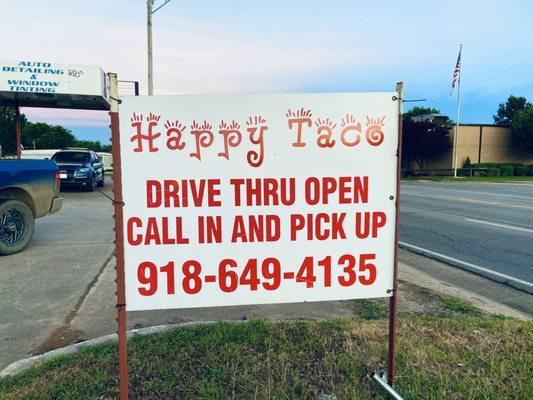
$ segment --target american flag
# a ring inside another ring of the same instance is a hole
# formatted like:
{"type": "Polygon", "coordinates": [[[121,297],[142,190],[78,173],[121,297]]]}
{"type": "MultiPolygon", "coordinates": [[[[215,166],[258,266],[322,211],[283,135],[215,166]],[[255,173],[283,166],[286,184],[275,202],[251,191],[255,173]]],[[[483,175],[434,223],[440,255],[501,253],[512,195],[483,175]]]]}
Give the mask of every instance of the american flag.
{"type": "Polygon", "coordinates": [[[451,96],[458,80],[460,76],[461,68],[461,58],[462,46],[461,44],[460,49],[457,61],[453,75],[452,82],[452,89],[450,95],[451,96]]]}

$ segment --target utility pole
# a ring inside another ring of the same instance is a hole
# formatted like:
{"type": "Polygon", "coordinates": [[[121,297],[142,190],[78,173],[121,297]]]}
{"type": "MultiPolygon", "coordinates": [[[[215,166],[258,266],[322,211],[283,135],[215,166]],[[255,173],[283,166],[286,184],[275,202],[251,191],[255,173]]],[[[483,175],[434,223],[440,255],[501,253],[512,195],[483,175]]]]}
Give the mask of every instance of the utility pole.
{"type": "Polygon", "coordinates": [[[153,14],[170,2],[172,0],[166,0],[160,5],[153,10],[154,0],[147,0],[147,45],[148,67],[148,94],[149,96],[153,95],[153,56],[152,33],[152,18],[153,14]]]}
{"type": "Polygon", "coordinates": [[[152,17],[153,13],[152,9],[153,5],[153,0],[147,0],[147,34],[148,68],[148,95],[151,96],[153,95],[153,63],[152,42],[152,17]]]}

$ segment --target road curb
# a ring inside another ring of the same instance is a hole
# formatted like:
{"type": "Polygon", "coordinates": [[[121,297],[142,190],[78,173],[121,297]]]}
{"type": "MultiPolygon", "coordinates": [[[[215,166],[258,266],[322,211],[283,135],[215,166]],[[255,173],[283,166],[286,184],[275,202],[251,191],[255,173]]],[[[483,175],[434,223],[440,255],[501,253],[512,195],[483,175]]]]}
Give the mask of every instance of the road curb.
{"type": "MultiPolygon", "coordinates": [[[[77,352],[81,349],[90,346],[111,342],[116,342],[119,336],[115,333],[77,343],[41,354],[23,359],[12,363],[0,371],[0,378],[11,376],[23,372],[29,368],[40,364],[56,357],[72,354],[77,352]]],[[[153,334],[187,326],[207,325],[225,321],[193,321],[177,324],[165,325],[161,325],[131,330],[127,332],[128,338],[153,334]]],[[[243,321],[230,321],[233,322],[245,322],[243,321]]]]}
{"type": "Polygon", "coordinates": [[[507,279],[506,278],[475,267],[463,262],[456,261],[447,257],[442,257],[432,252],[424,251],[426,250],[404,243],[399,243],[399,247],[403,249],[443,263],[484,277],[493,281],[507,285],[528,294],[533,294],[533,288],[529,285],[507,279]]]}

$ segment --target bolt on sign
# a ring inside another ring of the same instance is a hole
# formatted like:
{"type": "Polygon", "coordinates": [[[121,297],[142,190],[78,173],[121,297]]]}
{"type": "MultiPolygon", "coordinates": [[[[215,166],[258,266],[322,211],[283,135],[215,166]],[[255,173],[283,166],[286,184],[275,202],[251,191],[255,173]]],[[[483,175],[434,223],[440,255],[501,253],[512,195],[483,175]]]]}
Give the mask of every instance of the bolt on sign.
{"type": "Polygon", "coordinates": [[[393,285],[397,173],[398,109],[397,93],[238,95],[123,97],[120,112],[120,143],[122,160],[126,297],[128,310],[140,310],[333,300],[392,296],[393,285]]]}

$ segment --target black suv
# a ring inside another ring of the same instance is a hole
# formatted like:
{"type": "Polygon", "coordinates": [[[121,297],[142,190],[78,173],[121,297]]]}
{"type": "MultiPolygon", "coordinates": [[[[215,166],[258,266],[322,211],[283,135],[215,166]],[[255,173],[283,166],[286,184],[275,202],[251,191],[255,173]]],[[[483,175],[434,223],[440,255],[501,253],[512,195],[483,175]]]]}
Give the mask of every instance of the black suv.
{"type": "Polygon", "coordinates": [[[85,188],[88,191],[94,191],[97,186],[104,187],[104,165],[95,152],[87,149],[68,148],[55,153],[52,158],[58,166],[59,170],[61,186],[64,187],[73,186],[85,188]]]}

